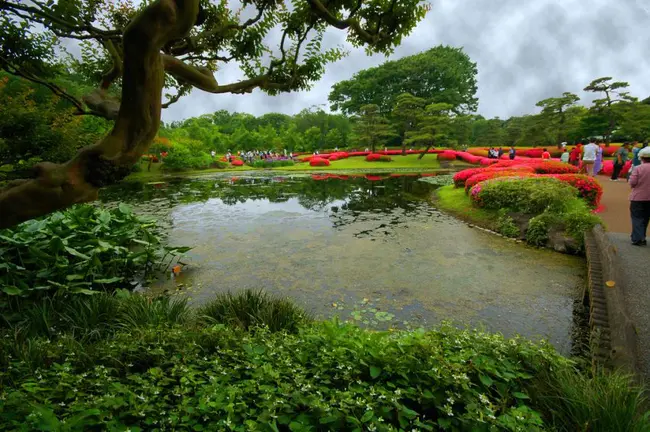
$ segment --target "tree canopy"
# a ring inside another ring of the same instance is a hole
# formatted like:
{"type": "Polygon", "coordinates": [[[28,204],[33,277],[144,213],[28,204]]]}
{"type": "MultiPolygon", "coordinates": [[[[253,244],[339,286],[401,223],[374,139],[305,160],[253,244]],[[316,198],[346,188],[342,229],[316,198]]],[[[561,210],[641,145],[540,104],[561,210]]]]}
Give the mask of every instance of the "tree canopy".
{"type": "Polygon", "coordinates": [[[48,0],[2,0],[0,4],[0,67],[7,72],[46,86],[73,105],[77,115],[95,115],[116,121],[112,130],[96,143],[81,150],[66,164],[37,164],[34,178],[10,183],[0,194],[0,227],[4,227],[78,203],[96,199],[98,188],[120,180],[130,172],[131,167],[149,147],[159,128],[161,109],[196,88],[212,93],[246,93],[258,88],[270,94],[306,89],[323,74],[325,65],[342,57],[344,53],[338,48],[323,50],[320,43],[327,27],[347,30],[347,40],[354,46],[365,46],[368,52],[389,53],[428,11],[428,2],[421,0],[348,0],[334,1],[308,0],[285,2],[274,0],[242,0],[243,10],[232,10],[226,1],[188,0],[157,0],[134,6],[129,0],[48,0]],[[81,98],[67,92],[55,79],[67,69],[81,74],[98,88],[81,98]],[[218,83],[213,74],[222,64],[236,61],[247,78],[235,83],[218,83]],[[81,41],[82,59],[64,62],[59,54],[68,40],[81,41]],[[272,48],[267,42],[272,31],[280,34],[278,45],[272,48]],[[170,92],[163,104],[163,89],[170,92]]]}
{"type": "Polygon", "coordinates": [[[385,63],[379,66],[363,70],[354,75],[352,79],[339,82],[333,86],[329,99],[332,110],[339,110],[346,114],[359,114],[362,106],[369,104],[377,105],[382,114],[390,114],[398,96],[404,92],[423,99],[428,103],[449,103],[457,113],[469,113],[477,110],[478,100],[475,96],[477,89],[477,66],[462,49],[446,46],[438,46],[421,53],[385,63]]]}

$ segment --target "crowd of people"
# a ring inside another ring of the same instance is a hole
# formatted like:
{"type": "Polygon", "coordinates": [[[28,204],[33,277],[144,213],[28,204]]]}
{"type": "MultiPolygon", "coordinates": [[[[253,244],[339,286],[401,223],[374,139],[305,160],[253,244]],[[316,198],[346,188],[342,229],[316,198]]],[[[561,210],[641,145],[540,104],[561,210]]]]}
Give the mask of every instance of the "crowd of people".
{"type": "MultiPolygon", "coordinates": [[[[237,157],[241,159],[250,164],[257,160],[294,160],[293,152],[288,152],[285,148],[282,153],[277,152],[273,151],[261,151],[257,150],[247,151],[237,151],[237,157]]],[[[232,162],[234,157],[233,153],[229,150],[226,154],[225,157],[228,162],[232,162]]],[[[211,154],[213,158],[216,156],[216,152],[212,150],[211,154]]]]}

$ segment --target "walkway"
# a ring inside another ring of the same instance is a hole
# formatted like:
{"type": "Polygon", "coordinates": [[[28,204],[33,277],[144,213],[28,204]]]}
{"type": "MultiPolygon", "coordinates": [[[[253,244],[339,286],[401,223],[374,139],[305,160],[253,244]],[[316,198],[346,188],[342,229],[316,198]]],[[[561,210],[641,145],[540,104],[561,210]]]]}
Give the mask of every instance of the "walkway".
{"type": "Polygon", "coordinates": [[[617,285],[624,288],[624,296],[628,314],[636,329],[637,337],[637,365],[641,374],[650,380],[650,247],[640,247],[631,245],[630,241],[631,223],[629,213],[629,203],[628,199],[630,188],[626,181],[612,182],[605,176],[599,176],[598,179],[604,190],[602,201],[605,210],[600,214],[606,225],[609,240],[616,249],[616,253],[622,266],[622,280],[617,285]]]}

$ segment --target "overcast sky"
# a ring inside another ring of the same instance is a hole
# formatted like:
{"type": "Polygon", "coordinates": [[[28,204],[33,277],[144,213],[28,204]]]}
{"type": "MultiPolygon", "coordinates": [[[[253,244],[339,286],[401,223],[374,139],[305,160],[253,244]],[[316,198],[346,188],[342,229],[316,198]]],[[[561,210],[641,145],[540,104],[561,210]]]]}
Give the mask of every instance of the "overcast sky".
{"type": "MultiPolygon", "coordinates": [[[[478,66],[478,83],[479,113],[487,117],[507,117],[536,111],[535,103],[544,98],[557,96],[566,91],[574,92],[585,100],[591,99],[582,90],[593,78],[611,75],[615,80],[629,81],[632,95],[642,98],[650,96],[650,3],[646,0],[432,0],[432,10],[388,60],[414,54],[440,44],[462,48],[478,66]]],[[[294,114],[309,106],[324,104],[323,108],[329,109],[327,97],[333,84],[351,77],[360,70],[381,64],[388,59],[382,55],[367,57],[362,49],[354,49],[345,43],[345,32],[334,29],[328,31],[323,45],[328,47],[342,45],[351,52],[349,56],[328,66],[323,78],[310,91],[289,93],[271,97],[259,91],[244,95],[210,95],[197,90],[163,112],[163,121],[178,120],[223,109],[259,115],[270,112],[294,114]]],[[[227,65],[216,74],[220,84],[235,81],[243,77],[236,66],[227,65]]]]}

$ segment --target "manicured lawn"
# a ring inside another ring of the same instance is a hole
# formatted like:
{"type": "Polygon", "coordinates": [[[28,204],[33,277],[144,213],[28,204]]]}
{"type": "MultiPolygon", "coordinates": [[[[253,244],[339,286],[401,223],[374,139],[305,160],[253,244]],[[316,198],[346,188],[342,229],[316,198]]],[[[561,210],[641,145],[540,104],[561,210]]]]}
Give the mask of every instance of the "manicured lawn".
{"type": "Polygon", "coordinates": [[[473,206],[469,197],[465,193],[464,188],[456,188],[452,185],[439,188],[436,191],[435,203],[437,207],[463,220],[491,229],[496,229],[496,226],[498,217],[497,212],[490,210],[480,209],[473,206]]]}
{"type": "MultiPolygon", "coordinates": [[[[308,162],[302,163],[298,163],[292,167],[282,167],[274,169],[281,171],[310,171],[347,170],[361,170],[366,169],[371,170],[382,169],[380,170],[403,169],[407,168],[416,171],[429,171],[442,169],[436,155],[432,154],[425,155],[421,160],[417,160],[419,155],[415,155],[397,156],[391,156],[392,162],[367,162],[364,157],[352,157],[331,162],[331,165],[326,167],[311,167],[308,162]]],[[[456,161],[452,163],[454,167],[464,167],[469,165],[462,162],[456,161]]]]}

